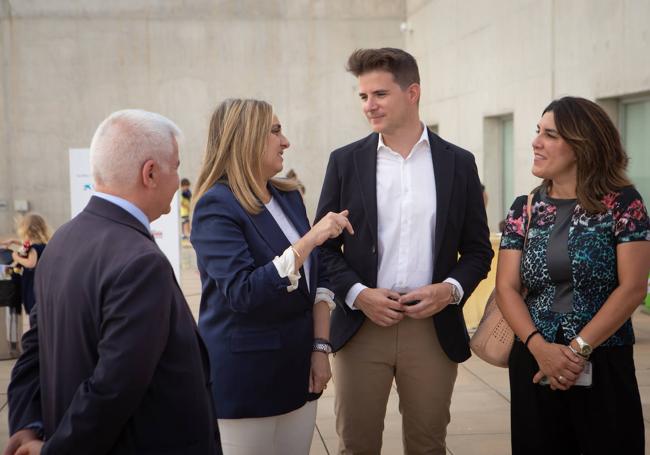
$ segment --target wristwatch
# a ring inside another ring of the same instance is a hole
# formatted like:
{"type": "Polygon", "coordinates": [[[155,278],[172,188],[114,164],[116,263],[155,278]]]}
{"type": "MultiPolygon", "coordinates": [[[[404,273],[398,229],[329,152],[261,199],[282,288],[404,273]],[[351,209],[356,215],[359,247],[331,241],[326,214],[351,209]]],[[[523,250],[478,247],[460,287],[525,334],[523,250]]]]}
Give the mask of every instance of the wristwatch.
{"type": "Polygon", "coordinates": [[[321,352],[327,354],[333,353],[332,352],[332,347],[328,340],[317,338],[313,341],[312,352],[321,352]]]}
{"type": "Polygon", "coordinates": [[[588,358],[591,354],[593,350],[592,346],[585,341],[581,336],[576,336],[575,340],[578,346],[578,354],[584,358],[588,358]]]}
{"type": "Polygon", "coordinates": [[[451,295],[452,299],[451,304],[455,305],[459,304],[461,299],[459,290],[455,284],[447,282],[451,285],[451,295]]]}

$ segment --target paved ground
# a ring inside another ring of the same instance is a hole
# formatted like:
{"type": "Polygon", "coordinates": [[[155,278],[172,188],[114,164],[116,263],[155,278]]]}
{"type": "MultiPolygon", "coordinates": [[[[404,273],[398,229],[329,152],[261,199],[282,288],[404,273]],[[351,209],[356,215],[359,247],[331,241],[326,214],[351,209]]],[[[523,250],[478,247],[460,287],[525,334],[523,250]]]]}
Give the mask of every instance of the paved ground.
{"type": "MultiPolygon", "coordinates": [[[[461,365],[452,400],[451,413],[451,423],[448,430],[448,453],[455,455],[510,455],[509,438],[509,398],[507,370],[491,366],[474,357],[461,365]]],[[[650,315],[637,311],[633,318],[637,342],[635,349],[637,373],[643,405],[646,427],[650,429],[650,315]]],[[[335,384],[331,384],[319,402],[317,425],[312,446],[311,455],[335,454],[337,443],[334,422],[333,404],[335,384]]],[[[385,423],[384,440],[382,455],[396,455],[402,453],[401,438],[401,422],[398,406],[397,392],[393,389],[390,396],[385,423]]],[[[191,248],[184,248],[182,256],[182,287],[194,314],[198,313],[200,293],[200,285],[191,248]]],[[[6,390],[14,360],[0,361],[0,413],[0,447],[4,447],[8,436],[7,419],[6,390]]],[[[646,428],[646,453],[650,453],[650,434],[646,428]]]]}

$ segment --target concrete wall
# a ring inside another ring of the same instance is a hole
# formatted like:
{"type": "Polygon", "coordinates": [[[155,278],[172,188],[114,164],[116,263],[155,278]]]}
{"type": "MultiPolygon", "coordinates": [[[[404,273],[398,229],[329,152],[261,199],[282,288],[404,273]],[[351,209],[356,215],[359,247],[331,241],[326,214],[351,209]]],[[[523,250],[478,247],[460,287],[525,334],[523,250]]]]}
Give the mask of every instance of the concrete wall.
{"type": "Polygon", "coordinates": [[[405,1],[385,0],[193,0],[120,0],[108,2],[101,0],[0,0],[0,199],[9,202],[10,208],[0,210],[0,236],[12,229],[13,199],[26,199],[56,227],[69,218],[68,148],[88,146],[96,125],[111,111],[128,107],[137,107],[162,113],[177,122],[187,136],[181,155],[181,173],[194,181],[201,162],[209,118],[217,103],[227,97],[258,97],[272,102],[292,145],[285,159],[285,169],[294,168],[307,187],[306,201],[310,215],[314,212],[330,150],[368,133],[369,129],[358,104],[355,79],[343,70],[348,54],[357,47],[404,46],[404,36],[399,27],[405,16],[405,1]]]}
{"type": "Polygon", "coordinates": [[[650,91],[650,0],[228,0],[112,0],[0,0],[0,235],[11,228],[13,199],[27,199],[56,226],[67,220],[69,211],[67,149],[87,146],[97,124],[111,111],[127,107],[139,107],[163,113],[176,121],[187,134],[182,154],[182,175],[194,180],[201,162],[209,117],[216,104],[226,96],[261,97],[273,103],[292,145],[285,159],[286,169],[294,168],[307,186],[306,202],[311,216],[315,208],[329,151],[369,132],[358,105],[355,79],[343,70],[346,58],[355,47],[404,46],[419,60],[422,78],[421,116],[429,124],[437,124],[442,136],[472,151],[491,197],[488,211],[492,230],[507,208],[501,206],[497,151],[493,147],[496,131],[487,131],[499,116],[511,115],[514,120],[515,194],[525,193],[537,182],[530,173],[531,158],[530,145],[539,115],[549,101],[567,93],[600,100],[615,117],[619,97],[650,91]],[[3,209],[1,201],[7,201],[11,207],[3,209]],[[405,32],[399,29],[405,19],[405,32]]]}
{"type": "Polygon", "coordinates": [[[512,114],[514,120],[515,194],[527,193],[537,182],[530,172],[532,154],[530,145],[541,111],[553,99],[568,94],[595,99],[618,97],[650,90],[650,0],[540,0],[534,1],[512,0],[491,1],[477,0],[407,0],[407,21],[411,30],[406,33],[406,46],[420,62],[423,84],[422,114],[427,123],[438,123],[440,135],[472,151],[476,156],[479,170],[490,194],[489,213],[492,230],[507,208],[499,207],[499,177],[486,172],[495,156],[495,150],[485,148],[484,126],[486,117],[512,114]]]}
{"type": "Polygon", "coordinates": [[[10,34],[9,25],[5,19],[6,11],[6,4],[0,1],[0,235],[7,230],[11,223],[13,213],[10,202],[13,193],[10,169],[10,161],[11,157],[10,148],[10,139],[8,94],[9,86],[7,78],[8,73],[9,59],[8,53],[9,49],[8,43],[10,34]]]}

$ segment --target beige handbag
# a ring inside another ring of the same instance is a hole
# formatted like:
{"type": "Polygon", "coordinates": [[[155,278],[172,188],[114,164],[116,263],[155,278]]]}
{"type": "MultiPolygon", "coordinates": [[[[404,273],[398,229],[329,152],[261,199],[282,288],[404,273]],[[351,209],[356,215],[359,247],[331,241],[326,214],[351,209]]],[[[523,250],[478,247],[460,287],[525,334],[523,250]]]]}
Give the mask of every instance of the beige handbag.
{"type": "MultiPolygon", "coordinates": [[[[477,356],[488,363],[499,367],[508,368],[508,360],[514,341],[514,333],[508,323],[503,316],[496,302],[496,289],[494,289],[488,298],[483,315],[475,332],[470,339],[470,348],[477,356]]],[[[531,204],[534,193],[529,193],[527,203],[527,214],[528,218],[524,242],[524,250],[528,239],[528,230],[530,225],[531,215],[531,204]]],[[[522,295],[525,296],[525,290],[522,290],[522,295]]]]}

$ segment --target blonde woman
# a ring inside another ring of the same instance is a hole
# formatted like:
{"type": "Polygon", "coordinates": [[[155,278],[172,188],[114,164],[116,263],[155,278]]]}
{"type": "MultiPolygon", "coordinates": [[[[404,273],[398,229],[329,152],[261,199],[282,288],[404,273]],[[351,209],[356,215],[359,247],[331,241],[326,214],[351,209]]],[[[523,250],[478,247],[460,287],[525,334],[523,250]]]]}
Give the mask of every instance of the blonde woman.
{"type": "Polygon", "coordinates": [[[269,103],[256,100],[229,99],[220,104],[212,116],[204,160],[197,184],[191,239],[196,252],[202,284],[199,330],[209,350],[215,403],[224,454],[309,454],[316,414],[316,400],[331,376],[328,357],[331,347],[329,343],[329,313],[333,300],[320,260],[318,248],[326,239],[337,237],[345,229],[353,233],[346,211],[328,214],[311,229],[296,182],[273,178],[283,167],[283,154],[290,145],[269,103]]]}
{"type": "Polygon", "coordinates": [[[12,253],[13,260],[15,264],[20,265],[23,269],[21,282],[22,294],[22,300],[26,313],[29,314],[35,304],[33,285],[35,269],[39,259],[42,254],[51,235],[50,230],[45,220],[41,215],[34,213],[28,213],[17,220],[16,229],[19,239],[11,239],[2,243],[7,247],[14,245],[19,248],[12,253]]]}

